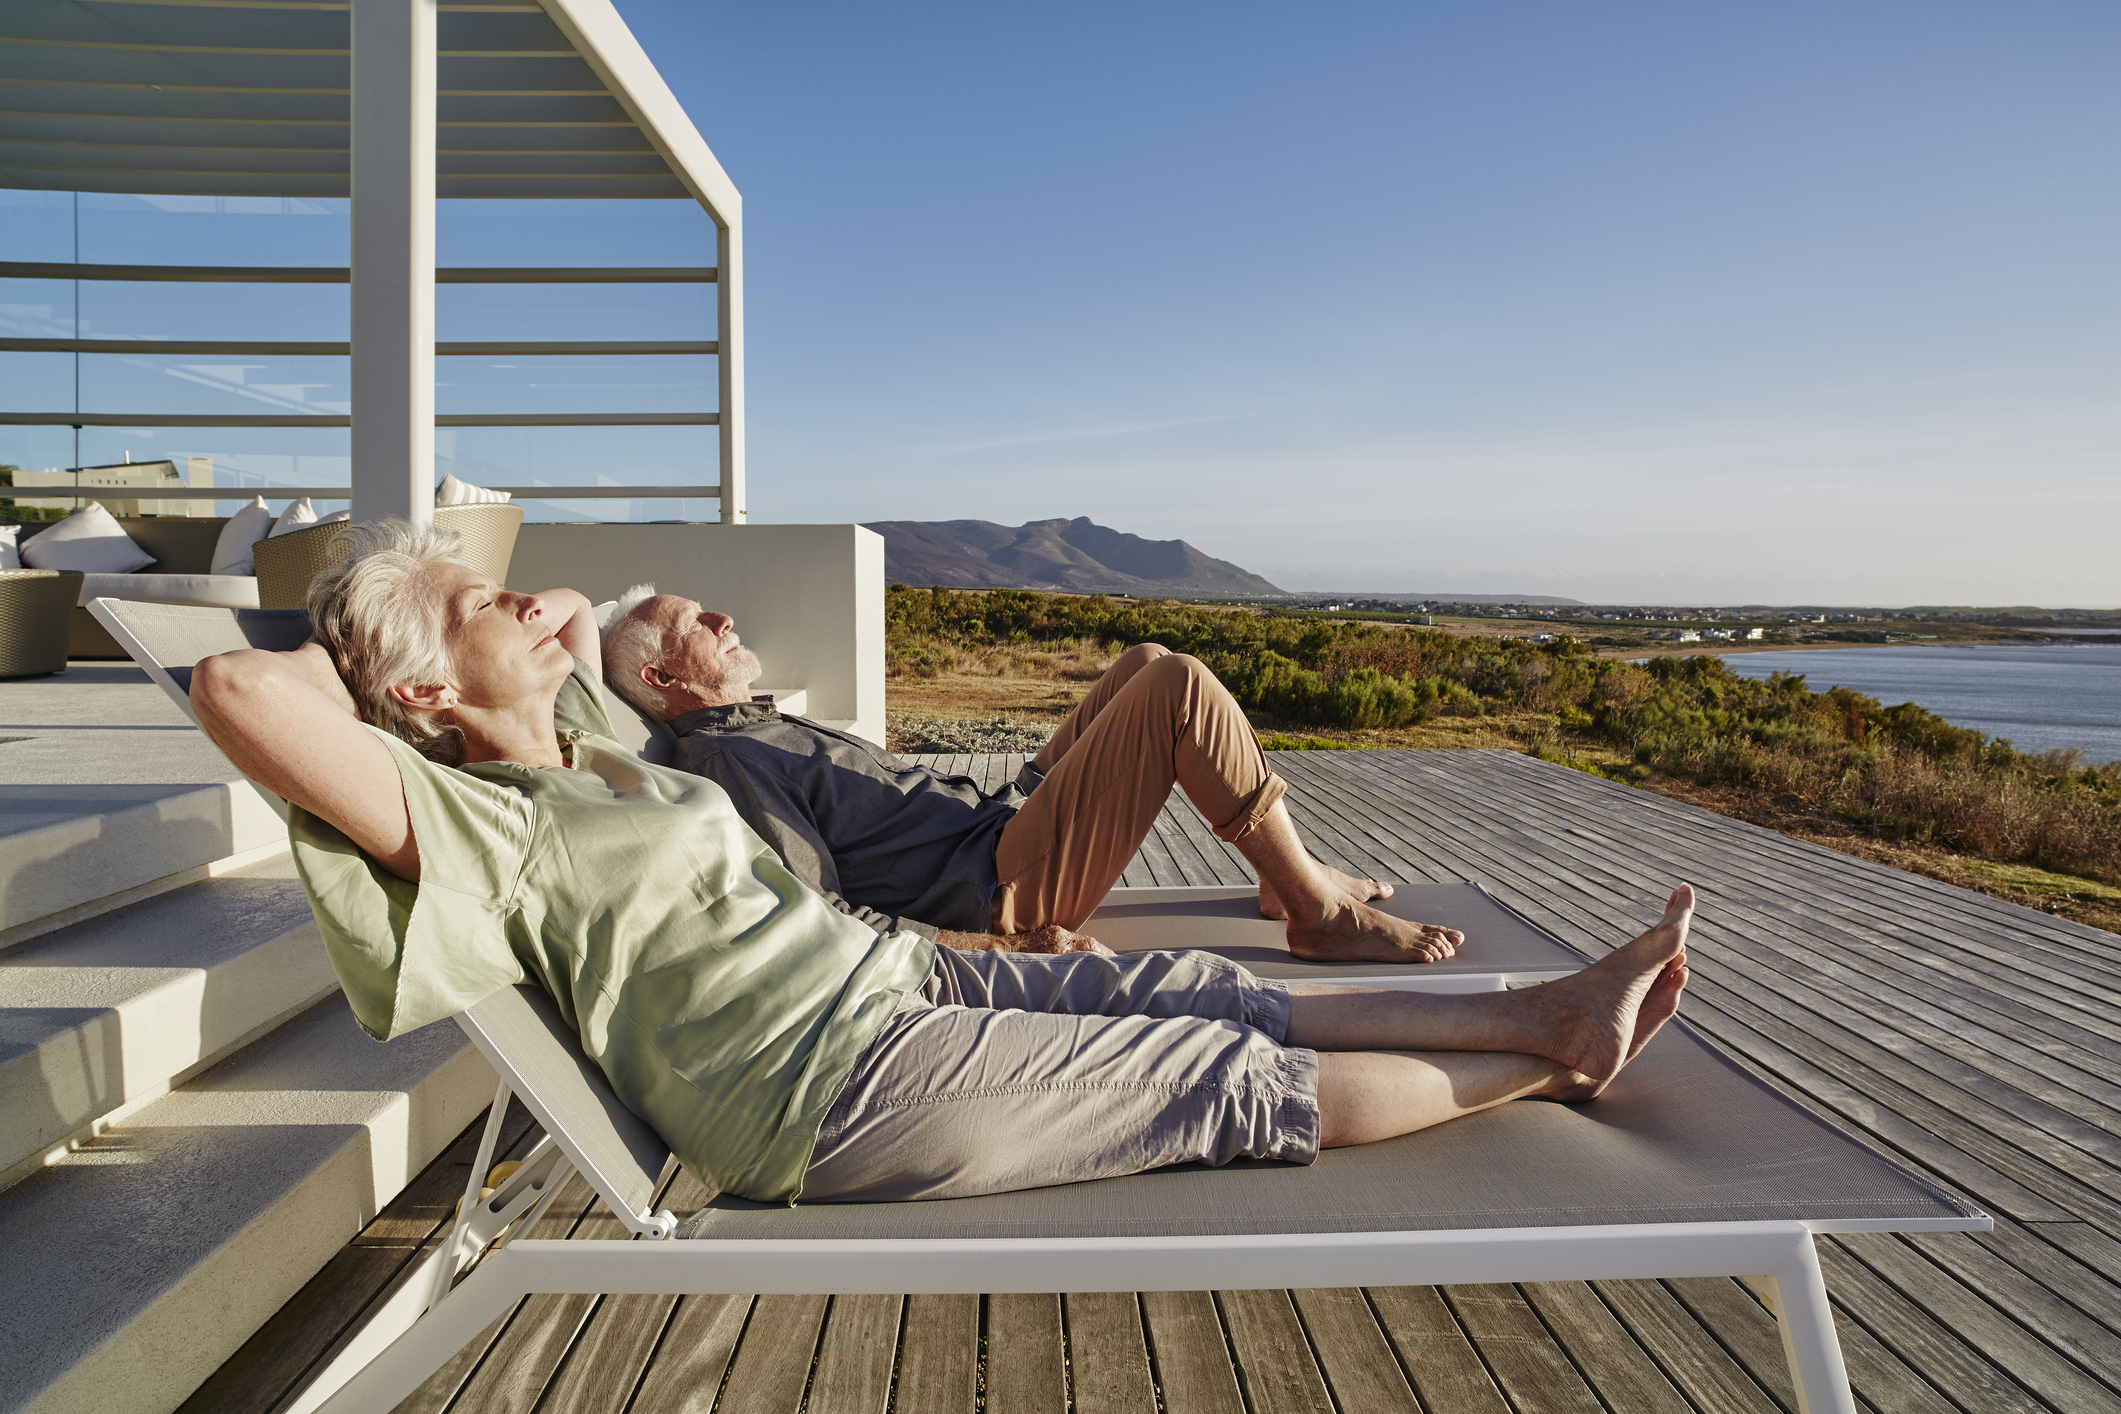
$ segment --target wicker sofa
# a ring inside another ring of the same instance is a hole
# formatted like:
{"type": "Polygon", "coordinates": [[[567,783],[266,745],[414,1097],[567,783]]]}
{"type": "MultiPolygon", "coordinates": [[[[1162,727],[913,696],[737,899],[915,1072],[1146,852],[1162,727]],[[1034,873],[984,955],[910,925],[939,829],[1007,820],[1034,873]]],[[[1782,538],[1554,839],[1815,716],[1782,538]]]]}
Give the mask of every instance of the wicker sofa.
{"type": "MultiPolygon", "coordinates": [[[[156,562],[146,570],[126,575],[88,574],[84,578],[70,624],[67,657],[78,659],[126,659],[128,655],[90,614],[84,605],[98,597],[229,607],[257,607],[257,581],[251,576],[215,575],[209,573],[215,546],[227,518],[138,517],[117,519],[120,526],[156,562]]],[[[32,543],[34,536],[58,522],[22,526],[23,544],[32,543]]]]}

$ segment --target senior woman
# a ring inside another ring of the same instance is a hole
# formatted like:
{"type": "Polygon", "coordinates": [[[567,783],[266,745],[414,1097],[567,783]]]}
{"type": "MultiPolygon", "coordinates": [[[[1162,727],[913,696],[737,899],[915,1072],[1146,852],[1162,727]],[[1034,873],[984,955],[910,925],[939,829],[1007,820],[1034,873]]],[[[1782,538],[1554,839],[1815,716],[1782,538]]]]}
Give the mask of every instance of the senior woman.
{"type": "Polygon", "coordinates": [[[290,801],[294,859],[357,1021],[381,1041],[455,1013],[507,985],[532,980],[549,990],[623,1100],[656,1128],[701,1182],[759,1201],[941,1198],[1117,1175],[1189,1159],[1218,1164],[1242,1155],[1308,1162],[1320,1147],[1383,1139],[1521,1097],[1592,1098],[1677,1008],[1693,894],[1681,885],[1657,926],[1571,979],[1518,991],[1453,997],[1262,980],[1207,953],[1051,954],[941,950],[918,925],[879,934],[807,890],[738,816],[720,785],[643,763],[614,742],[599,692],[595,627],[586,598],[570,590],[512,593],[457,559],[454,535],[388,521],[351,528],[352,557],[310,589],[314,641],[293,653],[234,652],[198,664],[191,697],[203,727],[244,772],[290,801]]]}

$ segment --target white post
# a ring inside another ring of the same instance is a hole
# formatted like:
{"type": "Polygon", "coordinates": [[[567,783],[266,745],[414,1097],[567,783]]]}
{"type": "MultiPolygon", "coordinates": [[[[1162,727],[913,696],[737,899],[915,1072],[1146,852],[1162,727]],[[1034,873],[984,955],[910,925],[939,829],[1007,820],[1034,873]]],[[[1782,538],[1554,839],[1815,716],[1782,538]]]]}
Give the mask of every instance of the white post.
{"type": "Polygon", "coordinates": [[[717,218],[718,310],[718,363],[721,522],[743,524],[747,517],[745,470],[741,228],[738,217],[724,221],[717,218]]]}
{"type": "Polygon", "coordinates": [[[424,525],[432,513],[434,429],[434,268],[437,0],[352,0],[351,145],[352,151],[351,334],[353,515],[357,521],[399,516],[424,525]]]}

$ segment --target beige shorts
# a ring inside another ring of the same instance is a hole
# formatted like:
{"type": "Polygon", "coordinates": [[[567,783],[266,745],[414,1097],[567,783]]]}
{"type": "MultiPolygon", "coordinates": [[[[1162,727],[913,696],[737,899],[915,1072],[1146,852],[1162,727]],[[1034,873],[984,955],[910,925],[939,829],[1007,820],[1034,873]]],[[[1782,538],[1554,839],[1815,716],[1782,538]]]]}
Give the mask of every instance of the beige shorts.
{"type": "Polygon", "coordinates": [[[1286,990],[1212,954],[1189,952],[1051,956],[938,949],[934,973],[922,990],[909,995],[860,1062],[823,1124],[803,1185],[804,1201],[889,1201],[948,1198],[1084,1181],[1192,1161],[1218,1165],[1241,1156],[1309,1163],[1318,1150],[1317,1055],[1281,1044],[1290,1014],[1286,990]]]}

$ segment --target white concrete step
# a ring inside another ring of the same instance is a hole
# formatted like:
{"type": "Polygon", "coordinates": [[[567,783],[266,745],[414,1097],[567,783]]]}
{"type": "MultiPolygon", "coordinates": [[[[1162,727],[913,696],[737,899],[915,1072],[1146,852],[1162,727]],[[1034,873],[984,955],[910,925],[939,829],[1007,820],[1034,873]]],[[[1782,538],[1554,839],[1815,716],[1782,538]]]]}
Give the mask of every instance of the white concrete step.
{"type": "Polygon", "coordinates": [[[364,1037],[341,999],[333,998],[0,1195],[0,1243],[8,1275],[0,1287],[0,1412],[162,1414],[172,1411],[475,1117],[492,1096],[495,1076],[452,1021],[381,1046],[364,1037]]]}
{"type": "Polygon", "coordinates": [[[213,871],[285,847],[285,829],[276,812],[167,697],[131,664],[76,663],[58,677],[0,683],[0,950],[115,905],[208,877],[213,871]]]}
{"type": "Polygon", "coordinates": [[[0,955],[0,1189],[19,1179],[53,1153],[188,1079],[336,991],[337,986],[288,853],[78,922],[0,955]]]}

